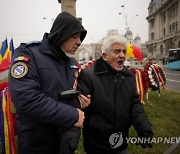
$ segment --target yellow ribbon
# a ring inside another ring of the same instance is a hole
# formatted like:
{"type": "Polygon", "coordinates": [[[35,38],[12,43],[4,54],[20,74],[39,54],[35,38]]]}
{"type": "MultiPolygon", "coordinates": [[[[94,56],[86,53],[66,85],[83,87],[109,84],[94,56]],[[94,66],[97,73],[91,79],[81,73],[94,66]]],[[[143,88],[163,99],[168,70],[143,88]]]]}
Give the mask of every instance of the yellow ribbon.
{"type": "Polygon", "coordinates": [[[5,150],[7,154],[10,154],[9,145],[9,138],[8,125],[6,111],[6,107],[7,101],[6,103],[6,98],[5,94],[6,90],[3,90],[3,100],[2,105],[3,109],[4,123],[4,136],[5,146],[5,150]]]}

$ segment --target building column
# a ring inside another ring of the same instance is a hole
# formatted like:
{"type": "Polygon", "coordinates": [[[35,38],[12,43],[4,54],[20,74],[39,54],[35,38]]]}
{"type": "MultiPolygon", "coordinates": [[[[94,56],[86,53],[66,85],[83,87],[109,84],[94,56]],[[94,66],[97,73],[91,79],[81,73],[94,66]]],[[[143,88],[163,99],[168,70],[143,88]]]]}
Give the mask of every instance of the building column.
{"type": "Polygon", "coordinates": [[[67,12],[76,17],[76,0],[58,0],[59,2],[60,4],[61,2],[61,11],[63,12],[67,12]]]}

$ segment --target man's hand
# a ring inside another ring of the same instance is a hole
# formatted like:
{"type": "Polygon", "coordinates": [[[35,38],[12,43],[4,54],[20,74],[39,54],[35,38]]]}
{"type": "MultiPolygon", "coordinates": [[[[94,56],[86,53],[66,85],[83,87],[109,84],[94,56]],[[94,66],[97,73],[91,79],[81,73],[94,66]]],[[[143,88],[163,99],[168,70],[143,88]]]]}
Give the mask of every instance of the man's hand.
{"type": "Polygon", "coordinates": [[[141,145],[142,148],[146,148],[147,147],[152,148],[152,143],[151,142],[153,137],[153,133],[150,131],[145,131],[139,136],[141,137],[143,142],[141,143],[137,143],[137,145],[141,145]]]}
{"type": "Polygon", "coordinates": [[[77,107],[79,117],[78,122],[74,124],[76,127],[83,128],[83,123],[85,118],[84,113],[85,112],[83,112],[79,109],[77,107]]]}
{"type": "Polygon", "coordinates": [[[91,95],[87,95],[87,97],[81,94],[78,96],[81,106],[82,110],[83,109],[87,107],[88,107],[91,102],[91,95]]]}

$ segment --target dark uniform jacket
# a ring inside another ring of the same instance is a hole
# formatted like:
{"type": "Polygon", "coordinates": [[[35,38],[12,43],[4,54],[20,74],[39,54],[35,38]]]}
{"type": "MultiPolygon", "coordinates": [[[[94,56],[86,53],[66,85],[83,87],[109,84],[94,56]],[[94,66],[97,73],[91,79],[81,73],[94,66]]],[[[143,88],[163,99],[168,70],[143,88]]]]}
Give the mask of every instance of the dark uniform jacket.
{"type": "Polygon", "coordinates": [[[68,89],[72,89],[75,78],[75,73],[79,70],[70,67],[78,64],[74,58],[68,58],[60,49],[60,44],[76,32],[82,32],[81,39],[82,42],[86,34],[86,31],[78,20],[67,13],[60,13],[56,19],[51,30],[50,34],[45,33],[43,40],[40,42],[36,42],[28,44],[21,44],[15,51],[10,69],[9,82],[9,87],[12,99],[16,109],[17,114],[19,154],[54,154],[58,153],[59,147],[59,137],[57,134],[57,128],[68,128],[73,126],[78,120],[78,114],[77,109],[70,106],[74,106],[72,101],[62,100],[58,97],[60,92],[68,89]]]}
{"type": "Polygon", "coordinates": [[[91,104],[85,110],[85,120],[83,128],[84,148],[87,153],[102,154],[120,151],[127,148],[127,142],[125,141],[128,136],[128,130],[132,123],[139,134],[145,130],[151,130],[150,124],[147,118],[142,105],[140,103],[139,96],[136,91],[136,84],[134,76],[131,73],[125,66],[121,72],[116,72],[112,70],[110,66],[101,58],[100,58],[90,67],[82,71],[78,79],[78,90],[81,91],[84,95],[91,94],[91,104]]]}

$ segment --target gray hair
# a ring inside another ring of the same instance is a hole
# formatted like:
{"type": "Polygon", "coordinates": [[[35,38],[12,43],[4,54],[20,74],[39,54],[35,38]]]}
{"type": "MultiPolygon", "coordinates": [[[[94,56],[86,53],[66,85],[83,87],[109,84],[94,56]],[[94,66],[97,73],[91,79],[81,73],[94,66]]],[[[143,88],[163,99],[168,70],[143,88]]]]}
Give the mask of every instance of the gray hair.
{"type": "Polygon", "coordinates": [[[127,43],[126,40],[122,37],[118,35],[110,35],[112,36],[107,36],[103,42],[102,44],[101,51],[102,49],[102,53],[109,53],[111,50],[113,44],[117,43],[124,44],[126,47],[127,43]]]}

